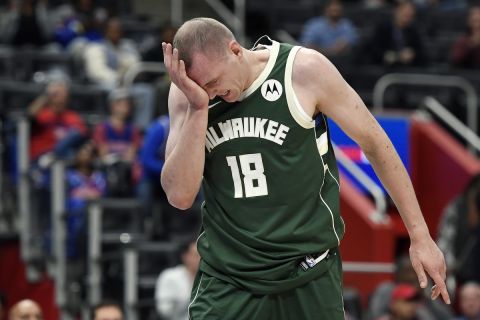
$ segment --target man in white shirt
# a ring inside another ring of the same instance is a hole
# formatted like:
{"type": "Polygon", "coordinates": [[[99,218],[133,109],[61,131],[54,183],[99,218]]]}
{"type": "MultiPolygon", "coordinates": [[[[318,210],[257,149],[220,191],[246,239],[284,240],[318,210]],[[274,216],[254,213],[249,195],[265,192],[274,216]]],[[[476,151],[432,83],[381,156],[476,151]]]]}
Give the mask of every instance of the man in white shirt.
{"type": "Polygon", "coordinates": [[[200,259],[196,246],[196,241],[189,241],[180,247],[180,251],[182,264],[172,268],[168,268],[161,272],[156,284],[155,294],[156,306],[157,311],[162,317],[162,319],[175,320],[184,320],[188,319],[188,306],[193,283],[200,259]]]}
{"type": "MultiPolygon", "coordinates": [[[[121,21],[117,18],[110,18],[106,24],[103,41],[95,42],[90,42],[86,47],[84,53],[84,58],[87,75],[90,81],[106,89],[111,90],[121,86],[129,86],[129,83],[124,83],[124,76],[129,69],[141,62],[141,57],[136,45],[134,42],[124,37],[121,21]]],[[[143,83],[133,83],[130,89],[134,97],[135,103],[135,109],[133,115],[135,124],[142,129],[146,128],[152,120],[152,116],[154,100],[154,90],[149,84],[143,83]]]]}

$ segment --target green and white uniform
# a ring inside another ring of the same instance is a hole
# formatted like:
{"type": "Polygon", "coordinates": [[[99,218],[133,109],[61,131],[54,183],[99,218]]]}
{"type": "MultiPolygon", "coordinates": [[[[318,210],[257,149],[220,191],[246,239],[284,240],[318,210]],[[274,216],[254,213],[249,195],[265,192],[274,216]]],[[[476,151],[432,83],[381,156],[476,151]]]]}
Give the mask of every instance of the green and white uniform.
{"type": "Polygon", "coordinates": [[[220,100],[212,101],[209,111],[203,183],[205,202],[202,208],[203,229],[198,239],[198,249],[201,256],[200,273],[192,294],[192,306],[202,293],[201,277],[213,277],[227,284],[255,295],[275,295],[300,287],[317,278],[328,269],[334,258],[306,270],[302,269],[299,264],[308,255],[332,249],[335,253],[344,233],[344,224],[339,212],[339,186],[338,171],[328,131],[326,117],[321,114],[314,120],[308,117],[300,105],[292,87],[292,67],[295,56],[300,48],[272,41],[271,45],[265,46],[271,53],[264,71],[243,94],[239,102],[230,103],[220,100]]]}

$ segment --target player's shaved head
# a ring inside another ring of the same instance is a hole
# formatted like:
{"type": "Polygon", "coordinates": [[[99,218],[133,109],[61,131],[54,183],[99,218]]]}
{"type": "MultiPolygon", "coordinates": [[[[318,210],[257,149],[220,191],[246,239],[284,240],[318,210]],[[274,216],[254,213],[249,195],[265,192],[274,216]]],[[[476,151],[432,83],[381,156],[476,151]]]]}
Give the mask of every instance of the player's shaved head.
{"type": "Polygon", "coordinates": [[[185,22],[179,29],[174,37],[173,46],[179,50],[179,58],[184,61],[187,69],[191,66],[193,55],[196,52],[207,54],[221,55],[225,52],[229,42],[235,39],[234,35],[226,26],[214,19],[208,18],[195,18],[185,22]]]}

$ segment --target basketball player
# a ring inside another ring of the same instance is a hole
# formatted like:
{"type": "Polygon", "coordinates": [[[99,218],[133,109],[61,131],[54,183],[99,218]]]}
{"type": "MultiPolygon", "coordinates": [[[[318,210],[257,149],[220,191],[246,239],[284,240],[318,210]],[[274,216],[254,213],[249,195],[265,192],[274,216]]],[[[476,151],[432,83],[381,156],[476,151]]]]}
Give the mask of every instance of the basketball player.
{"type": "Polygon", "coordinates": [[[191,206],[203,181],[205,203],[202,209],[203,228],[197,243],[201,259],[199,270],[193,289],[189,310],[190,319],[343,319],[342,274],[338,248],[345,230],[339,211],[339,195],[338,172],[326,121],[329,116],[360,145],[397,205],[411,237],[410,256],[422,287],[427,285],[427,272],[436,285],[431,298],[441,296],[449,304],[449,298],[444,282],[446,270],[443,256],[430,236],[415,196],[411,182],[389,139],[359,97],[327,59],[318,52],[269,40],[252,51],[243,48],[224,25],[213,19],[197,18],[186,22],[178,31],[173,44],[163,43],[165,65],[172,80],[169,101],[171,128],[161,180],[169,200],[176,207],[185,209],[191,206]]]}

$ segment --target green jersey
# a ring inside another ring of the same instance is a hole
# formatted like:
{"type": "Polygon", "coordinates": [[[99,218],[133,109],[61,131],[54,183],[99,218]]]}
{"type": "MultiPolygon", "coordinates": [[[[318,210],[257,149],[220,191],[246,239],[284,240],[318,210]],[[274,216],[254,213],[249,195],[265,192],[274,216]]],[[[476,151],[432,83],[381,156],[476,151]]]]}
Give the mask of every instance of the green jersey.
{"type": "Polygon", "coordinates": [[[275,293],[299,286],[319,275],[315,268],[305,271],[299,267],[299,261],[307,255],[327,250],[338,246],[344,234],[344,224],[339,212],[339,186],[338,171],[329,135],[326,118],[322,113],[313,121],[302,108],[292,88],[292,67],[295,56],[300,48],[272,41],[271,45],[263,46],[271,52],[264,70],[248,89],[243,92],[240,101],[233,103],[214,101],[209,108],[203,183],[205,202],[202,207],[203,230],[198,239],[198,249],[202,259],[200,269],[204,272],[234,284],[249,291],[261,293],[275,293]]]}

